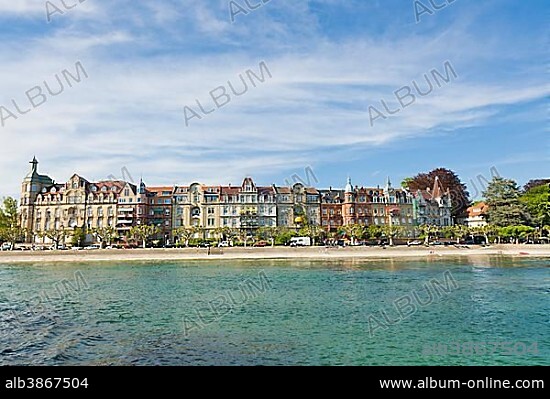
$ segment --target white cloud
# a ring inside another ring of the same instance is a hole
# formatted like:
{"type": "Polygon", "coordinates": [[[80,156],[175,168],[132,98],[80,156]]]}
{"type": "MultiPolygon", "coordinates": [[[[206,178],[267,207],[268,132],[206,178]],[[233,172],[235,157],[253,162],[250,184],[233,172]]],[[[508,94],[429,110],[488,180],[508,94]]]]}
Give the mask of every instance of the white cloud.
{"type": "MultiPolygon", "coordinates": [[[[550,91],[541,74],[519,72],[506,85],[476,75],[480,51],[498,52],[492,47],[480,48],[476,38],[462,35],[450,29],[436,37],[358,38],[351,40],[332,40],[318,36],[316,22],[310,28],[304,21],[315,21],[305,6],[292,8],[293,24],[269,19],[266,12],[248,16],[249,26],[256,26],[256,19],[268,22],[266,30],[251,40],[256,43],[262,39],[278,45],[273,49],[220,47],[213,51],[189,50],[180,44],[181,37],[156,37],[144,32],[160,28],[162,33],[214,36],[224,36],[222,42],[230,43],[251,30],[245,23],[232,27],[220,15],[224,7],[191,6],[190,1],[180,10],[171,1],[146,6],[148,15],[106,3],[96,4],[95,12],[102,15],[94,29],[71,22],[42,37],[30,37],[10,46],[0,56],[0,104],[9,107],[12,97],[23,102],[25,91],[45,80],[53,83],[55,74],[81,60],[89,75],[87,79],[15,121],[9,120],[5,128],[0,128],[3,144],[0,148],[0,192],[13,194],[26,171],[26,162],[36,153],[43,169],[63,181],[75,170],[92,179],[103,178],[127,165],[134,175],[143,173],[148,183],[168,184],[202,180],[206,182],[238,182],[244,174],[261,175],[317,162],[327,150],[340,151],[398,142],[406,138],[430,135],[438,128],[453,129],[481,124],[498,115],[500,106],[517,104],[544,98],[550,91]],[[373,129],[369,124],[368,105],[379,105],[380,98],[395,102],[392,92],[434,68],[442,69],[443,61],[452,60],[460,77],[391,118],[377,121],[373,129]],[[256,70],[261,60],[266,61],[274,77],[199,121],[195,119],[185,128],[183,106],[195,104],[196,99],[207,102],[210,90],[229,81],[238,84],[238,74],[250,68],[256,70]],[[156,53],[155,49],[164,45],[163,41],[175,40],[174,51],[156,53]],[[198,27],[179,30],[180,19],[192,18],[198,27]],[[129,23],[119,23],[121,15],[128,14],[129,23]],[[295,43],[285,43],[289,36],[298,38],[295,43]],[[273,31],[283,36],[282,40],[273,39],[273,31]]],[[[497,55],[490,63],[498,65],[497,55]]]]}

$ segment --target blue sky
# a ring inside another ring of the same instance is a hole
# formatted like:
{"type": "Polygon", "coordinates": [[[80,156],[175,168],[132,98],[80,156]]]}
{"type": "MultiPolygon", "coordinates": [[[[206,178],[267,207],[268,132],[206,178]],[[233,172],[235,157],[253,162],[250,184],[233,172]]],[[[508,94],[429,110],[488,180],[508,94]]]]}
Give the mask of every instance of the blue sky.
{"type": "MultiPolygon", "coordinates": [[[[137,180],[141,174],[148,185],[188,184],[195,181],[214,184],[240,183],[245,175],[252,175],[259,184],[282,184],[294,173],[306,178],[304,169],[311,165],[322,187],[342,187],[349,174],[357,185],[383,185],[388,175],[397,186],[404,177],[444,166],[455,170],[475,195],[479,188],[477,176],[491,177],[491,168],[523,184],[530,178],[549,177],[550,144],[548,132],[548,24],[550,7],[546,1],[458,0],[431,15],[424,14],[415,22],[414,1],[402,0],[272,0],[253,11],[230,18],[229,0],[167,0],[147,1],[65,0],[66,5],[75,7],[66,11],[59,0],[50,2],[64,11],[47,16],[44,0],[0,0],[0,106],[15,113],[12,101],[28,106],[24,92],[45,81],[55,87],[55,76],[65,69],[73,71],[79,60],[90,77],[54,97],[47,94],[47,101],[27,114],[6,119],[0,129],[0,195],[16,195],[33,154],[40,160],[40,170],[63,182],[75,171],[91,180],[102,180],[126,167],[137,180]],[[229,81],[238,87],[239,75],[250,69],[258,72],[263,60],[273,76],[213,113],[185,122],[184,106],[196,107],[196,100],[211,107],[210,91],[229,81]],[[370,105],[382,110],[381,99],[393,110],[400,105],[393,92],[416,81],[424,89],[423,75],[435,69],[442,73],[447,60],[459,76],[392,116],[371,123],[370,105]]],[[[446,0],[431,0],[434,5],[444,4],[446,0]]],[[[429,0],[421,2],[432,10],[429,0]]],[[[248,0],[252,6],[261,0],[248,0]]]]}

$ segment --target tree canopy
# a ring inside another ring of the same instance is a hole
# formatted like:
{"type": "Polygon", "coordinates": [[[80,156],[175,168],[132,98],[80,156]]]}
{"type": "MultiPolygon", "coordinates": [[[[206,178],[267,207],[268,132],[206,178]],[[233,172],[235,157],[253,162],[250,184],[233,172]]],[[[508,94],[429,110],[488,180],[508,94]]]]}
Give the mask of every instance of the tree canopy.
{"type": "Polygon", "coordinates": [[[461,181],[457,174],[451,170],[444,168],[438,168],[426,173],[422,173],[418,174],[412,178],[406,178],[402,183],[402,185],[412,191],[421,190],[432,189],[436,177],[438,177],[444,189],[449,189],[452,203],[452,216],[458,216],[463,214],[470,204],[469,193],[465,184],[461,182],[461,181]]]}
{"type": "Polygon", "coordinates": [[[18,210],[17,212],[18,207],[17,202],[14,198],[10,197],[4,198],[1,206],[0,207],[0,228],[5,228],[14,227],[18,226],[18,210]]]}
{"type": "Polygon", "coordinates": [[[533,188],[538,187],[544,185],[548,186],[550,183],[550,179],[530,179],[524,186],[522,191],[527,192],[533,188]]]}
{"type": "Polygon", "coordinates": [[[488,222],[497,227],[503,227],[528,224],[530,218],[525,206],[520,200],[520,190],[517,184],[514,180],[495,176],[489,184],[486,191],[483,194],[486,200],[488,207],[487,216],[488,222]]]}
{"type": "Polygon", "coordinates": [[[520,202],[527,208],[532,222],[535,226],[542,226],[550,224],[550,206],[549,202],[550,198],[550,186],[543,184],[531,188],[520,196],[520,202]]]}

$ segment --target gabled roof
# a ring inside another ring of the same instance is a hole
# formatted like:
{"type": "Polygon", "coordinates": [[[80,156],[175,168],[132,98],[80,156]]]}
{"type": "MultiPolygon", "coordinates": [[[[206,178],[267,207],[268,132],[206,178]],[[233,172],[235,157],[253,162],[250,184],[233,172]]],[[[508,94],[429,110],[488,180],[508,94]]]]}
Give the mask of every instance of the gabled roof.
{"type": "Polygon", "coordinates": [[[147,187],[147,191],[152,194],[159,196],[163,196],[162,192],[170,192],[170,195],[172,195],[174,191],[174,187],[172,186],[158,186],[156,187],[147,187]]]}
{"type": "Polygon", "coordinates": [[[252,191],[254,191],[256,190],[256,186],[252,178],[250,177],[246,177],[243,181],[241,187],[242,191],[246,191],[245,190],[246,185],[250,185],[252,189],[252,191]]]}
{"type": "Polygon", "coordinates": [[[474,217],[481,216],[486,214],[488,210],[488,206],[485,202],[481,202],[479,203],[471,206],[467,208],[466,212],[469,218],[470,217],[474,217]]]}

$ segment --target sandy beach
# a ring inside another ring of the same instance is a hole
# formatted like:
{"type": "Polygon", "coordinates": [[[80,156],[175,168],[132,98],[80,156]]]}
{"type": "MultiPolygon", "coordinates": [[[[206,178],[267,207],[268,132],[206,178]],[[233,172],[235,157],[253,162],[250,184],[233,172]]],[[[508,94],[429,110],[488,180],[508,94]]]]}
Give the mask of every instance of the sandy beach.
{"type": "Polygon", "coordinates": [[[354,247],[336,248],[314,247],[299,248],[277,247],[254,248],[250,247],[223,248],[223,252],[216,248],[212,248],[210,256],[206,248],[108,250],[72,251],[26,251],[0,252],[0,263],[72,262],[115,261],[151,261],[176,260],[250,259],[343,259],[352,258],[356,259],[385,258],[395,259],[458,256],[496,256],[500,255],[526,257],[550,257],[550,245],[496,245],[488,247],[473,246],[469,248],[443,247],[405,247],[401,246],[384,248],[378,247],[354,247]]]}

